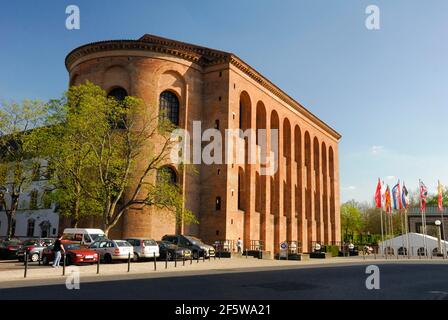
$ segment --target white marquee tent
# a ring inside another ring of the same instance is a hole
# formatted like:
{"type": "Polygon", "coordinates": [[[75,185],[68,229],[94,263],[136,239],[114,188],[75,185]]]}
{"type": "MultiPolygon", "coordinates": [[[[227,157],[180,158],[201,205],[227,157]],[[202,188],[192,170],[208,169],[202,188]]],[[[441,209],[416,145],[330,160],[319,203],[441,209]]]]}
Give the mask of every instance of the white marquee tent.
{"type": "MultiPolygon", "coordinates": [[[[384,241],[379,243],[379,246],[381,253],[386,253],[386,251],[390,254],[396,255],[397,253],[400,255],[407,255],[407,250],[408,246],[411,255],[424,255],[425,241],[426,240],[427,251],[428,255],[432,255],[430,254],[436,252],[439,246],[437,237],[435,237],[418,233],[407,233],[384,241]],[[409,240],[409,246],[407,245],[409,240]]],[[[448,251],[448,241],[441,240],[441,247],[442,253],[446,248],[448,251]]]]}

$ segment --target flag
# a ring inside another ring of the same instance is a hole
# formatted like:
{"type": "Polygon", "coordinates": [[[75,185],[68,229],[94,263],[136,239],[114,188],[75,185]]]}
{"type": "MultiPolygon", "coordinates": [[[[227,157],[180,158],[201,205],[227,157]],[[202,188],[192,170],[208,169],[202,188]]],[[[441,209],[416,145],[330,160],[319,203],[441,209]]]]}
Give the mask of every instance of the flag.
{"type": "Polygon", "coordinates": [[[408,190],[407,189],[404,183],[403,182],[402,195],[402,204],[405,209],[406,209],[410,206],[409,205],[408,190]]]}
{"type": "Polygon", "coordinates": [[[389,186],[387,184],[387,187],[385,193],[385,211],[388,213],[392,213],[391,199],[391,195],[389,186]]]}
{"type": "Polygon", "coordinates": [[[438,183],[438,208],[439,212],[443,212],[443,188],[439,180],[438,183]]]}
{"type": "Polygon", "coordinates": [[[393,187],[392,192],[392,196],[395,210],[401,210],[403,207],[401,200],[400,182],[398,180],[398,183],[393,187]]]}
{"type": "Polygon", "coordinates": [[[382,206],[382,200],[381,187],[381,183],[379,178],[375,194],[375,200],[376,208],[381,208],[382,206]]]}
{"type": "Polygon", "coordinates": [[[422,214],[425,213],[427,196],[428,196],[428,192],[426,187],[423,181],[419,180],[420,188],[420,196],[421,208],[421,212],[422,214]]]}

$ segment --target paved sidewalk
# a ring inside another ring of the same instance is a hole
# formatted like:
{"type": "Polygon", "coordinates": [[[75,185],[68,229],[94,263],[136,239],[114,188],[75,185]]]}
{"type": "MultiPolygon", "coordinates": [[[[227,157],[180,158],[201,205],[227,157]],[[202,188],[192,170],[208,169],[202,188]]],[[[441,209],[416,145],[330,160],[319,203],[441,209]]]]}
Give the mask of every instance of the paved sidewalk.
{"type": "Polygon", "coordinates": [[[62,267],[55,269],[50,266],[39,266],[35,264],[29,264],[27,278],[24,280],[24,269],[0,271],[0,288],[28,286],[60,283],[64,283],[67,276],[71,274],[72,270],[79,270],[82,282],[90,282],[147,278],[188,276],[206,274],[217,274],[237,272],[248,272],[268,270],[278,270],[296,268],[333,267],[340,265],[348,265],[386,263],[444,263],[448,264],[448,260],[436,259],[422,259],[414,258],[386,259],[378,257],[376,259],[372,256],[364,258],[360,257],[338,257],[327,259],[311,259],[307,261],[263,260],[251,258],[228,258],[194,261],[190,265],[190,261],[186,261],[184,267],[182,261],[177,261],[177,268],[172,261],[168,262],[168,268],[165,270],[165,262],[157,261],[157,271],[154,270],[154,261],[131,263],[131,268],[128,274],[128,263],[100,264],[100,274],[97,274],[97,265],[91,265],[66,268],[66,277],[62,276],[62,267]]]}

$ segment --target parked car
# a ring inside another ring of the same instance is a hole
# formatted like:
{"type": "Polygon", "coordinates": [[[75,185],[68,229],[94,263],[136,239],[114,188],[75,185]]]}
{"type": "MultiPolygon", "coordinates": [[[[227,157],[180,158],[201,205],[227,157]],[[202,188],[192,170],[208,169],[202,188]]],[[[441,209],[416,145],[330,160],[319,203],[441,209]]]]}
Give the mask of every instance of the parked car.
{"type": "Polygon", "coordinates": [[[90,249],[95,251],[100,255],[100,259],[106,263],[110,263],[114,260],[128,260],[129,254],[133,256],[134,249],[131,244],[124,240],[101,240],[97,241],[90,245],[90,249]]]}
{"type": "Polygon", "coordinates": [[[203,256],[207,258],[215,256],[215,249],[210,245],[205,244],[201,240],[197,238],[192,236],[178,235],[166,235],[162,237],[162,241],[167,241],[179,246],[185,248],[189,249],[192,253],[194,259],[198,259],[198,258],[203,256]]]}
{"type": "Polygon", "coordinates": [[[159,246],[156,241],[151,239],[135,238],[129,238],[124,240],[128,241],[127,242],[133,246],[133,261],[138,261],[142,259],[150,258],[159,257],[159,246]]]}
{"type": "Polygon", "coordinates": [[[20,240],[16,239],[11,239],[9,240],[5,240],[1,242],[0,243],[0,259],[16,259],[18,250],[22,244],[20,240]]]}
{"type": "Polygon", "coordinates": [[[166,260],[173,260],[176,258],[177,260],[188,259],[186,260],[192,259],[192,254],[190,249],[179,247],[179,246],[167,241],[158,241],[160,256],[162,260],[168,259],[166,260]]]}
{"type": "MultiPolygon", "coordinates": [[[[66,265],[86,263],[92,264],[97,263],[99,256],[95,251],[81,247],[81,245],[72,243],[63,243],[65,251],[66,259],[66,265]]],[[[42,255],[42,261],[44,265],[48,265],[54,260],[54,256],[53,245],[43,248],[42,255]]]]}
{"type": "Polygon", "coordinates": [[[100,229],[78,228],[66,228],[63,232],[63,239],[74,243],[78,243],[84,245],[89,245],[96,241],[106,239],[105,232],[100,229]]]}
{"type": "Polygon", "coordinates": [[[23,245],[18,249],[17,254],[17,258],[19,262],[23,262],[25,258],[25,252],[27,252],[28,257],[28,261],[35,262],[40,261],[38,260],[42,258],[42,253],[45,248],[53,244],[53,239],[49,239],[45,238],[46,239],[35,239],[24,241],[23,245]]]}

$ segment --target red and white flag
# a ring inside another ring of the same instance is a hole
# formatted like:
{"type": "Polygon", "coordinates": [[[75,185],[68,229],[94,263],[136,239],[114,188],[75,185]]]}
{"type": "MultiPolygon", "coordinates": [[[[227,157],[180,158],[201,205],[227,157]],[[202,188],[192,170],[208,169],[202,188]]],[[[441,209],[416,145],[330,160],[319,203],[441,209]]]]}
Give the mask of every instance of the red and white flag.
{"type": "Polygon", "coordinates": [[[426,187],[424,183],[420,180],[419,181],[420,187],[419,185],[420,193],[421,211],[422,214],[425,213],[427,197],[428,196],[428,192],[426,187]]]}
{"type": "Polygon", "coordinates": [[[378,182],[376,190],[374,199],[375,199],[376,208],[381,208],[382,206],[382,202],[381,183],[379,178],[378,177],[378,182]]]}
{"type": "Polygon", "coordinates": [[[443,188],[439,180],[438,183],[438,208],[439,212],[443,212],[443,188]]]}

